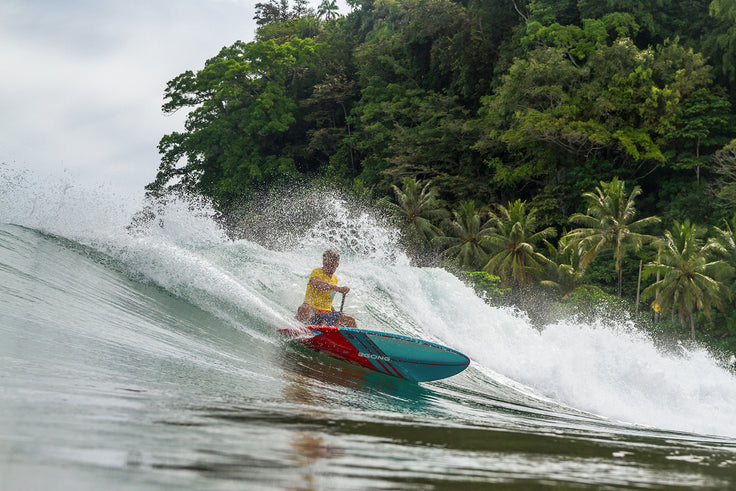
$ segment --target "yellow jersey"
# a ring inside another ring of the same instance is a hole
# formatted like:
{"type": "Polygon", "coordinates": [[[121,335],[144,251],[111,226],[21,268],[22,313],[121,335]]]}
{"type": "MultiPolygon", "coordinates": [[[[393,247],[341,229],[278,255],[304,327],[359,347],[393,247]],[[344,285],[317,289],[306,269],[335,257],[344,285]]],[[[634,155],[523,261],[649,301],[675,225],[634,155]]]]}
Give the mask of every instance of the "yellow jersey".
{"type": "Polygon", "coordinates": [[[338,280],[336,275],[329,276],[324,272],[322,266],[312,271],[307,285],[304,302],[314,308],[322,310],[332,310],[332,290],[321,290],[315,287],[311,283],[311,278],[316,276],[319,279],[334,286],[337,286],[338,280]]]}

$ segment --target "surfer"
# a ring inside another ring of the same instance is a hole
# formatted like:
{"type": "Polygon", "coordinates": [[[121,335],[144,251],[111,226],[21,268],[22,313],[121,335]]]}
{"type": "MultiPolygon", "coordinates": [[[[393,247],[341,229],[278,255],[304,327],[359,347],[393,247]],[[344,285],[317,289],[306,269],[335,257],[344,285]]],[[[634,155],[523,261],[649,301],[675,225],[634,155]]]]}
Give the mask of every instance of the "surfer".
{"type": "Polygon", "coordinates": [[[312,271],[307,285],[304,302],[299,308],[295,317],[298,321],[310,325],[330,325],[356,328],[357,324],[354,318],[343,313],[335,310],[332,304],[332,292],[337,292],[346,295],[351,288],[337,286],[338,280],[335,272],[339,264],[340,255],[331,249],[323,252],[323,266],[312,271]]]}

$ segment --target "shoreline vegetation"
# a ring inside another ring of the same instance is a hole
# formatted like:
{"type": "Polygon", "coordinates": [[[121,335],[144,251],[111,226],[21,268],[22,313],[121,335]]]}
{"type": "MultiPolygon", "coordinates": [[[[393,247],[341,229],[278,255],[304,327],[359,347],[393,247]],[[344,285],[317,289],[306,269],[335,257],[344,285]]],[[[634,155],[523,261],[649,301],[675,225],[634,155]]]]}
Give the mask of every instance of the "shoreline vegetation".
{"type": "Polygon", "coordinates": [[[464,279],[490,304],[519,307],[539,326],[561,317],[627,319],[663,347],[674,350],[696,344],[706,346],[733,367],[736,350],[736,51],[736,0],[638,2],[595,2],[564,0],[348,0],[349,12],[340,13],[335,1],[325,0],[314,10],[303,0],[273,0],[256,4],[257,39],[225,47],[199,70],[183,72],[166,84],[163,112],[187,111],[185,129],[162,136],[159,147],[162,158],[156,180],[146,187],[152,202],[174,192],[200,195],[212,199],[224,223],[233,229],[244,213],[258,213],[258,199],[299,182],[320,183],[387,213],[402,233],[406,250],[418,265],[440,265],[464,279]]]}

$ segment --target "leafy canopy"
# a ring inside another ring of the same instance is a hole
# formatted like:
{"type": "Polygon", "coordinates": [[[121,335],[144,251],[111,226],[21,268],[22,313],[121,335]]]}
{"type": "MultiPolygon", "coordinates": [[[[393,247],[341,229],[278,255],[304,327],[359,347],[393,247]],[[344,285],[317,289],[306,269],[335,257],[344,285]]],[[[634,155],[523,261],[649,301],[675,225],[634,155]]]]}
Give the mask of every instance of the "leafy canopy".
{"type": "Polygon", "coordinates": [[[159,144],[162,160],[156,180],[147,189],[158,192],[168,186],[181,187],[226,200],[250,190],[252,186],[274,176],[298,174],[294,160],[284,155],[272,144],[283,139],[297,119],[298,100],[301,95],[301,83],[314,63],[317,47],[313,39],[294,39],[280,44],[270,40],[247,43],[239,42],[221,50],[218,56],[207,61],[204,68],[196,73],[187,71],[167,83],[163,111],[168,114],[189,107],[184,132],[174,132],[163,137],[159,144]]]}

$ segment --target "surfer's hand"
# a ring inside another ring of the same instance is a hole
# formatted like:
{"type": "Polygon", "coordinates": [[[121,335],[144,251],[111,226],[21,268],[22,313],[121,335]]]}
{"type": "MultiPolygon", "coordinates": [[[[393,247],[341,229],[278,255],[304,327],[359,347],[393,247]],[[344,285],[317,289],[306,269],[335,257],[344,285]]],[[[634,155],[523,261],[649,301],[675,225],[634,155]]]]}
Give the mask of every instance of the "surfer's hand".
{"type": "Polygon", "coordinates": [[[344,295],[348,293],[350,290],[350,288],[348,287],[335,287],[334,289],[335,291],[344,295]]]}

